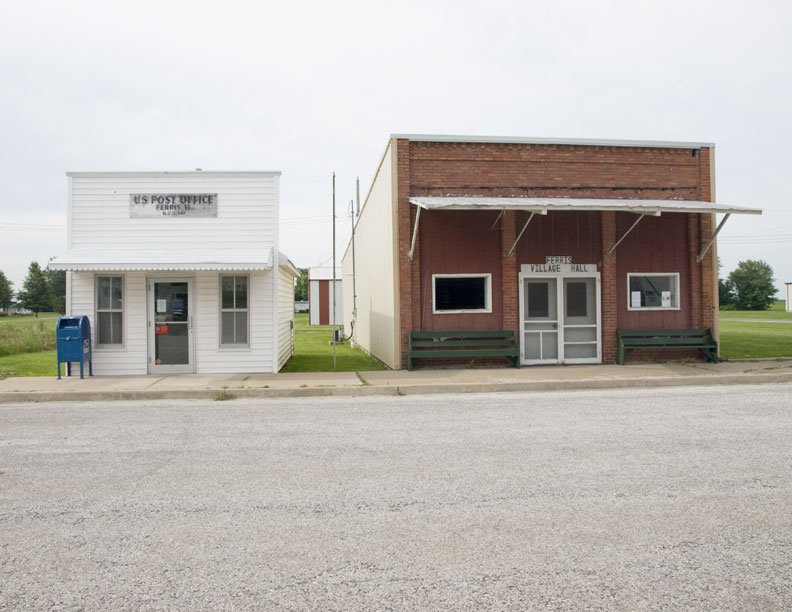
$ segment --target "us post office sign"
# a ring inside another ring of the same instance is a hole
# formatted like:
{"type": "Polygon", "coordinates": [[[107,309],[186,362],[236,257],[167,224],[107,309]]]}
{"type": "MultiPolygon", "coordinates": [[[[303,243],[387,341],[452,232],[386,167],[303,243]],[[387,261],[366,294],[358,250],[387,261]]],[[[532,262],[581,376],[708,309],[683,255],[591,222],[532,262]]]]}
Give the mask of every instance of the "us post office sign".
{"type": "Polygon", "coordinates": [[[147,194],[130,194],[130,218],[181,217],[217,217],[217,205],[218,197],[217,193],[209,194],[192,193],[188,194],[171,193],[157,194],[149,193],[147,194]]]}

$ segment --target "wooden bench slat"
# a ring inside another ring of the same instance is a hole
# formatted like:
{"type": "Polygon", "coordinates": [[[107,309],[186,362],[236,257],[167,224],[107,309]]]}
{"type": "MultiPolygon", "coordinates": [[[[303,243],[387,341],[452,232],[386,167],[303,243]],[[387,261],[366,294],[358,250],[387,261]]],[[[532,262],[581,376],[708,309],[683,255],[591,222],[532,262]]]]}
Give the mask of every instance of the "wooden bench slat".
{"type": "Polygon", "coordinates": [[[507,357],[513,360],[515,367],[519,367],[519,346],[516,333],[512,330],[494,330],[490,331],[448,331],[426,332],[410,332],[409,337],[408,360],[408,370],[412,369],[413,359],[433,359],[493,357],[507,357]]]}
{"type": "Polygon", "coordinates": [[[655,329],[651,330],[637,329],[623,329],[617,330],[618,347],[617,362],[623,364],[627,351],[639,348],[685,348],[698,349],[706,356],[709,361],[717,362],[717,344],[710,329],[702,328],[692,329],[655,329]]]}

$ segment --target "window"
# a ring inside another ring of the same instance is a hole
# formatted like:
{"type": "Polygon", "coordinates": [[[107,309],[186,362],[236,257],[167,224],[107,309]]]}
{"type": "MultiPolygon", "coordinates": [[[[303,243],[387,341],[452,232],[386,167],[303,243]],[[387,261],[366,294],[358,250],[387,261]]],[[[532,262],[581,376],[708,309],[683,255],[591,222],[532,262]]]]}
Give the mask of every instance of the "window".
{"type": "Polygon", "coordinates": [[[491,274],[480,274],[476,275],[433,275],[433,313],[459,313],[463,312],[480,313],[486,313],[491,312],[491,274]]]}
{"type": "Polygon", "coordinates": [[[248,346],[248,326],[249,320],[248,297],[248,284],[249,280],[247,276],[240,276],[222,275],[220,279],[221,305],[221,319],[220,342],[221,346],[248,346]]]}
{"type": "Polygon", "coordinates": [[[679,273],[669,274],[628,274],[628,310],[663,309],[679,309],[679,273]]]}
{"type": "Polygon", "coordinates": [[[96,281],[96,346],[119,346],[123,344],[123,276],[97,276],[96,281]]]}

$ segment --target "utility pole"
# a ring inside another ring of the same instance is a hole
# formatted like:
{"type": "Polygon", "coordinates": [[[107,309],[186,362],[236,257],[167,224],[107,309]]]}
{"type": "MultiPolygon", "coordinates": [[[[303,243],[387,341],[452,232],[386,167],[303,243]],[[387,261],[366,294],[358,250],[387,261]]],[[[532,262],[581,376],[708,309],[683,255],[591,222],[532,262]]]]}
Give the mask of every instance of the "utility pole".
{"type": "Polygon", "coordinates": [[[336,201],[335,174],[333,171],[332,178],[332,250],[333,248],[332,261],[333,270],[332,277],[332,293],[333,297],[332,320],[332,331],[333,369],[335,372],[336,366],[336,229],[335,224],[336,216],[335,199],[336,201]]]}

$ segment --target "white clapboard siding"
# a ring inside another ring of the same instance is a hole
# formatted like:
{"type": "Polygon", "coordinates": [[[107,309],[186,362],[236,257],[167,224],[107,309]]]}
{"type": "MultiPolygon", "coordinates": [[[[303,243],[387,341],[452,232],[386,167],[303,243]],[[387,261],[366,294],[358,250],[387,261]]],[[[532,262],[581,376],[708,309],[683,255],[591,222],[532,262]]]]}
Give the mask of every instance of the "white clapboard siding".
{"type": "Polygon", "coordinates": [[[117,347],[96,348],[95,289],[95,274],[90,272],[72,272],[70,312],[72,316],[88,315],[91,323],[93,346],[93,372],[97,375],[147,374],[147,334],[146,311],[146,278],[144,273],[108,273],[108,275],[123,277],[123,344],[117,347]]]}
{"type": "Polygon", "coordinates": [[[220,250],[224,249],[255,250],[272,247],[275,243],[276,223],[277,173],[254,173],[226,176],[220,173],[190,173],[188,177],[178,174],[156,173],[140,175],[75,173],[71,175],[70,227],[70,248],[77,250],[110,249],[117,250],[157,250],[186,247],[220,250]],[[130,218],[130,196],[134,193],[218,193],[217,217],[197,218],[178,217],[130,218]]]}
{"type": "Polygon", "coordinates": [[[294,274],[285,266],[281,266],[279,271],[278,294],[278,371],[286,363],[293,353],[294,345],[294,274]]]}
{"type": "Polygon", "coordinates": [[[196,272],[195,294],[197,306],[195,323],[197,373],[274,372],[272,318],[272,271],[249,273],[249,346],[238,348],[219,347],[220,312],[219,307],[219,274],[215,272],[196,272]]]}

